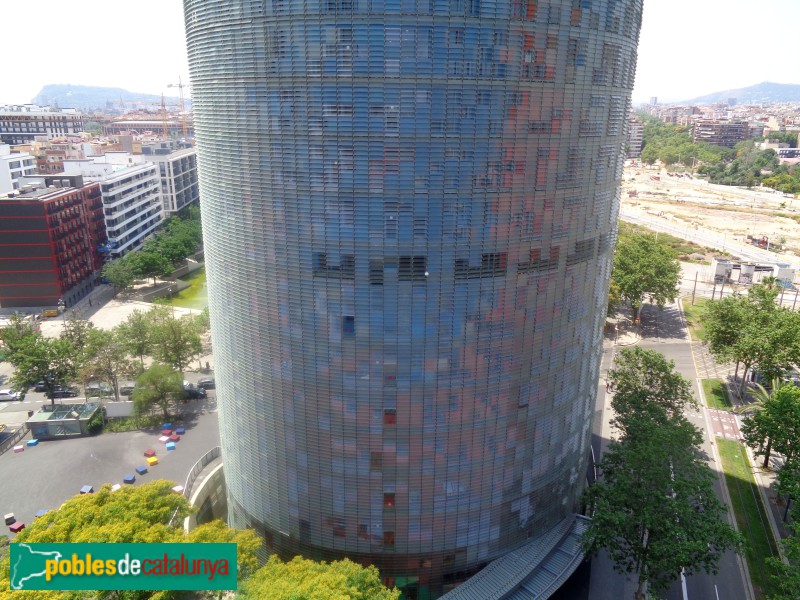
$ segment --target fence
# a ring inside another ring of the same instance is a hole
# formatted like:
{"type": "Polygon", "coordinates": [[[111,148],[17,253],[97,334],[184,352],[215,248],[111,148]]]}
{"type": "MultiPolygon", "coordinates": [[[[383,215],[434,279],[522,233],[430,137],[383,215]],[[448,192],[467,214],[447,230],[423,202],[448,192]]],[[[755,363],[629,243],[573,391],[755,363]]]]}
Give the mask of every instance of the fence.
{"type": "Polygon", "coordinates": [[[18,430],[11,435],[11,437],[4,440],[0,443],[0,455],[1,455],[16,444],[20,440],[27,434],[29,430],[27,424],[23,424],[18,430]]]}

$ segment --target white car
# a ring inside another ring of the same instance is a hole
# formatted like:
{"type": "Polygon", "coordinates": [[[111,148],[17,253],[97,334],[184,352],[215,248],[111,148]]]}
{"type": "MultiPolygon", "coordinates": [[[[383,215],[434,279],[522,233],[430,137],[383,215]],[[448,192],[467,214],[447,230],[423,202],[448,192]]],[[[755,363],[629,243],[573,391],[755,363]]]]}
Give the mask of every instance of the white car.
{"type": "Polygon", "coordinates": [[[14,401],[19,400],[20,395],[19,392],[14,391],[10,389],[2,389],[0,392],[0,401],[14,401]]]}

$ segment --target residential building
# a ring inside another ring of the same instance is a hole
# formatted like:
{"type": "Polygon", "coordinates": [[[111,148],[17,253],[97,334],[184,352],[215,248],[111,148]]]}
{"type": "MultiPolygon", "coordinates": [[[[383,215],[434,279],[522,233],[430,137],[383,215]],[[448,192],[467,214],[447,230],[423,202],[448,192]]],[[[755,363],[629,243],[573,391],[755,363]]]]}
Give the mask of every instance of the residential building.
{"type": "Polygon", "coordinates": [[[80,176],[35,176],[24,179],[20,190],[0,196],[0,234],[3,240],[0,244],[0,307],[56,307],[60,299],[68,307],[87,295],[94,286],[103,260],[97,249],[106,242],[100,186],[95,183],[85,184],[80,176]]]}
{"type": "Polygon", "coordinates": [[[30,154],[26,152],[16,151],[12,151],[10,146],[6,144],[0,144],[0,195],[9,192],[19,189],[19,178],[36,173],[36,165],[34,157],[30,154]]]}
{"type": "Polygon", "coordinates": [[[800,163],[800,149],[796,148],[780,148],[776,151],[778,152],[779,162],[782,164],[793,165],[800,163]]]}
{"type": "MultiPolygon", "coordinates": [[[[437,598],[496,560],[527,547],[532,559],[515,563],[519,586],[530,576],[551,592],[573,567],[546,569],[548,557],[574,567],[582,561],[574,535],[587,471],[619,198],[619,187],[642,0],[595,0],[591,2],[381,3],[338,0],[305,3],[184,0],[203,210],[205,249],[229,524],[252,528],[264,537],[266,552],[374,564],[410,598],[437,598]]],[[[470,581],[471,598],[501,598],[478,578],[470,581]]]]}
{"type": "Polygon", "coordinates": [[[726,121],[710,119],[700,119],[695,121],[692,133],[693,142],[703,142],[715,145],[733,148],[739,142],[749,139],[751,133],[749,123],[745,121],[726,121]]]}
{"type": "Polygon", "coordinates": [[[643,145],[643,139],[644,125],[640,119],[633,112],[628,115],[626,148],[627,150],[627,159],[640,158],[643,145]]]}
{"type": "MultiPolygon", "coordinates": [[[[104,135],[111,136],[130,133],[141,135],[148,133],[155,133],[162,134],[164,127],[164,123],[163,119],[145,119],[126,119],[114,121],[103,125],[103,129],[104,135]]],[[[183,120],[172,116],[168,120],[166,126],[168,136],[181,136],[183,133],[183,120]]],[[[195,133],[190,119],[186,123],[187,136],[192,137],[195,133]]]]}
{"type": "Polygon", "coordinates": [[[65,172],[69,174],[80,174],[88,181],[97,181],[100,185],[108,242],[102,251],[110,258],[118,258],[131,251],[139,249],[147,238],[154,233],[163,220],[160,177],[157,165],[143,161],[142,156],[135,156],[125,152],[111,152],[102,156],[80,160],[64,160],[65,172]]]}
{"type": "Polygon", "coordinates": [[[15,145],[30,142],[37,136],[55,137],[81,132],[84,127],[83,115],[73,108],[57,109],[29,104],[26,105],[6,105],[0,106],[0,143],[15,145]]]}
{"type": "Polygon", "coordinates": [[[197,173],[196,151],[190,144],[173,140],[142,145],[142,153],[144,158],[158,166],[161,183],[161,188],[164,212],[166,217],[175,215],[190,205],[197,205],[199,201],[199,187],[197,173]]]}

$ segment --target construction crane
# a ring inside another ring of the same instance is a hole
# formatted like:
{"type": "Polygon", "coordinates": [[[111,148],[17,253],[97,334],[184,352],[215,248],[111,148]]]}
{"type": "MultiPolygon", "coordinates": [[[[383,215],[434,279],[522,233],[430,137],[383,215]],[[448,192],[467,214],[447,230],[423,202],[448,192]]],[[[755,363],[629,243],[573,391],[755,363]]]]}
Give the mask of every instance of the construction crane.
{"type": "Polygon", "coordinates": [[[168,138],[169,136],[168,120],[167,116],[167,112],[164,94],[162,92],[161,99],[161,105],[162,127],[162,131],[164,138],[168,138]]]}
{"type": "Polygon", "coordinates": [[[187,130],[187,126],[185,106],[183,87],[188,87],[188,84],[182,84],[180,76],[178,84],[168,84],[167,88],[179,88],[179,93],[181,110],[182,130],[184,139],[188,137],[187,130]]]}

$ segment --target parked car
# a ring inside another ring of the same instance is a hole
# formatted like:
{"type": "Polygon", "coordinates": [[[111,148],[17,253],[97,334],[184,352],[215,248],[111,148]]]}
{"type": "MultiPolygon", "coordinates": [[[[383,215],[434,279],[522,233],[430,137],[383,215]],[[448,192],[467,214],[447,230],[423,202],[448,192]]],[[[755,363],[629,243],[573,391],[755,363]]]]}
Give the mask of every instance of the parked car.
{"type": "Polygon", "coordinates": [[[86,386],[86,393],[87,397],[91,397],[108,396],[113,395],[113,389],[106,384],[93,383],[86,386]]]}
{"type": "Polygon", "coordinates": [[[0,401],[15,401],[20,400],[20,393],[16,391],[9,389],[2,389],[0,392],[0,401]]]}
{"type": "Polygon", "coordinates": [[[79,394],[79,390],[75,388],[69,387],[57,387],[53,392],[52,398],[64,398],[77,397],[79,394]]]}
{"type": "Polygon", "coordinates": [[[120,386],[119,391],[120,395],[125,396],[131,396],[132,393],[135,388],[134,386],[120,386]]]}
{"type": "Polygon", "coordinates": [[[34,386],[34,391],[39,392],[45,392],[46,390],[46,383],[43,381],[38,381],[34,386]]]}
{"type": "Polygon", "coordinates": [[[205,399],[207,396],[206,390],[202,388],[198,387],[190,386],[192,387],[184,387],[185,400],[192,400],[205,399]]]}
{"type": "Polygon", "coordinates": [[[205,378],[198,381],[197,387],[204,389],[204,390],[215,389],[215,378],[205,378]]]}

